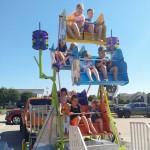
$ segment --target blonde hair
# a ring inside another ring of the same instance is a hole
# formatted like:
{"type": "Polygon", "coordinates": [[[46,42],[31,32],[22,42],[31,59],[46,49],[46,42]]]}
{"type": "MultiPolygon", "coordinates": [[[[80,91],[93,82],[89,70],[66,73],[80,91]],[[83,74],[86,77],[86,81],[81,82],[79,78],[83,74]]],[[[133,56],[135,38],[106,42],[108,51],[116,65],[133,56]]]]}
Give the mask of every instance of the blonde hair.
{"type": "Polygon", "coordinates": [[[80,3],[81,4],[77,4],[76,6],[76,10],[78,8],[80,8],[84,9],[84,5],[80,3]]]}
{"type": "Polygon", "coordinates": [[[89,58],[91,58],[91,54],[88,52],[87,51],[86,56],[89,58]]]}

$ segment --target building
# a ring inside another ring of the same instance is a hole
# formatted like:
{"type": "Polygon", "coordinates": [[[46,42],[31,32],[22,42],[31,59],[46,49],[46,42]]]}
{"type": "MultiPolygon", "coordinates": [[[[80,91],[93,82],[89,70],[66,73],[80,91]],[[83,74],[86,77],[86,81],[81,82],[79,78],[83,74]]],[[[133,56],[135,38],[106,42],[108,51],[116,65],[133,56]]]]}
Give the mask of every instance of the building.
{"type": "Polygon", "coordinates": [[[137,92],[132,94],[122,93],[118,94],[118,96],[124,97],[126,99],[130,100],[130,102],[143,102],[147,103],[147,94],[143,92],[137,92]]]}

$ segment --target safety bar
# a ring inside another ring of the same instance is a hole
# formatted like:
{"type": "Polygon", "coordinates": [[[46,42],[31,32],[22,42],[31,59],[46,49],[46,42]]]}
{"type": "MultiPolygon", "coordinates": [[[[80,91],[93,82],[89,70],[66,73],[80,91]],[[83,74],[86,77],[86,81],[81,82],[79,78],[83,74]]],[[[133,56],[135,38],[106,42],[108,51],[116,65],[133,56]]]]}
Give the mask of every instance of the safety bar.
{"type": "Polygon", "coordinates": [[[103,112],[93,112],[83,113],[85,112],[81,113],[74,113],[71,115],[79,115],[86,114],[84,115],[89,114],[102,114],[107,112],[105,111],[103,112]]]}

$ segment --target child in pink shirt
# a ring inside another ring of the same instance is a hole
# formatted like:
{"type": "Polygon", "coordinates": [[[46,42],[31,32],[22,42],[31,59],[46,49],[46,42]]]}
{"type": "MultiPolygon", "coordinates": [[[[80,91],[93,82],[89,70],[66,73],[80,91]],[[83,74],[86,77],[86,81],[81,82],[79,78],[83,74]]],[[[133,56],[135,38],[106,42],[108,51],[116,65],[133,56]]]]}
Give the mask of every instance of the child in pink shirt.
{"type": "Polygon", "coordinates": [[[73,32],[74,31],[77,37],[77,39],[81,39],[80,34],[80,30],[84,25],[85,17],[82,13],[83,9],[83,5],[81,4],[77,4],[76,9],[76,11],[70,14],[69,19],[67,22],[67,32],[71,37],[73,39],[75,38],[75,34],[74,36],[73,32]]]}

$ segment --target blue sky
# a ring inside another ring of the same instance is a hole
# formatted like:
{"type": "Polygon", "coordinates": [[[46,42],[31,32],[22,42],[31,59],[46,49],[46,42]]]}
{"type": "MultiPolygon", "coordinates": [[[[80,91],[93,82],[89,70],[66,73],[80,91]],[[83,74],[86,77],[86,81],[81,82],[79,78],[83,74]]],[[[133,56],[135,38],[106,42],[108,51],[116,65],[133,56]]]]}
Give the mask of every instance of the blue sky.
{"type": "MultiPolygon", "coordinates": [[[[107,36],[110,36],[110,30],[113,29],[113,35],[119,37],[120,41],[120,46],[123,52],[126,61],[128,65],[128,71],[130,82],[128,85],[119,87],[119,92],[133,93],[139,91],[150,92],[150,71],[149,67],[150,57],[150,46],[149,42],[150,38],[150,8],[149,10],[150,0],[112,0],[114,1],[106,0],[57,0],[53,1],[49,0],[1,0],[0,3],[0,87],[3,86],[9,88],[41,88],[46,89],[47,86],[51,91],[52,82],[48,80],[39,79],[38,68],[34,60],[33,56],[38,56],[38,51],[32,50],[32,31],[38,29],[38,22],[40,21],[42,25],[42,29],[47,31],[49,34],[49,46],[53,43],[57,44],[58,28],[58,17],[61,12],[65,8],[68,16],[74,10],[77,3],[84,3],[85,8],[84,12],[85,16],[87,8],[94,8],[95,12],[94,20],[103,12],[105,16],[105,21],[107,28],[107,36]]],[[[71,75],[70,71],[63,71],[60,73],[61,77],[61,86],[66,87],[70,90],[75,89],[78,91],[89,88],[87,86],[73,87],[71,85],[71,75]]],[[[49,75],[53,75],[50,66],[50,55],[49,51],[43,51],[43,72],[49,75]]],[[[85,47],[94,55],[96,55],[98,46],[85,44],[85,47]]],[[[97,86],[92,86],[89,94],[97,93],[97,86]]],[[[79,48],[83,45],[79,44],[79,48]]]]}

